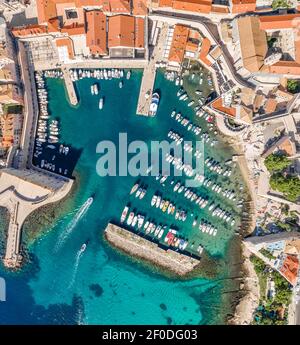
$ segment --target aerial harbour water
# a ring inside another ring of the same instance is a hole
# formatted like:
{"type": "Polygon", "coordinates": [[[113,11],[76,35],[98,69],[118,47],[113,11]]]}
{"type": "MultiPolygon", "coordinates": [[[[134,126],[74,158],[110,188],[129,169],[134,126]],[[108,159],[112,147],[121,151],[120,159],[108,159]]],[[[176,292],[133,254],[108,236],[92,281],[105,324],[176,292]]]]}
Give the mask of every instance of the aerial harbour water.
{"type": "MultiPolygon", "coordinates": [[[[162,72],[158,72],[155,88],[160,91],[160,102],[156,117],[150,118],[136,116],[135,112],[138,92],[141,79],[141,71],[132,71],[130,79],[124,78],[121,88],[118,79],[98,81],[100,86],[99,95],[91,95],[91,87],[97,81],[90,77],[75,82],[80,102],[77,107],[71,107],[67,100],[62,79],[48,78],[46,84],[48,93],[50,121],[59,126],[60,143],[53,143],[55,148],[48,147],[32,161],[41,166],[42,160],[48,164],[45,168],[52,168],[55,161],[55,170],[63,175],[74,176],[78,182],[73,196],[64,202],[68,211],[52,222],[51,229],[39,229],[45,234],[34,241],[28,241],[32,261],[25,266],[23,272],[8,273],[1,269],[0,274],[7,279],[8,303],[0,305],[5,310],[0,315],[0,323],[32,323],[139,324],[191,324],[220,322],[221,295],[222,284],[219,279],[213,280],[198,278],[182,281],[165,277],[159,272],[150,270],[109,247],[103,240],[103,231],[109,221],[119,222],[123,209],[127,205],[155,223],[178,229],[181,237],[189,241],[187,249],[195,255],[200,244],[210,255],[223,259],[226,254],[229,242],[240,223],[240,209],[237,202],[246,196],[238,168],[232,163],[230,176],[223,176],[206,167],[205,176],[214,182],[198,191],[202,198],[210,201],[204,210],[174,190],[176,183],[184,184],[184,178],[169,178],[162,182],[151,176],[139,178],[129,176],[101,177],[96,174],[96,164],[99,156],[96,152],[97,143],[102,140],[118,141],[119,133],[127,133],[128,141],[141,140],[149,144],[151,140],[166,140],[170,132],[183,136],[187,140],[195,140],[196,134],[189,130],[170,115],[174,109],[207,132],[212,139],[205,147],[205,158],[212,157],[224,167],[231,158],[233,152],[217,138],[205,119],[197,117],[192,106],[178,98],[177,93],[180,86],[171,81],[166,80],[162,72]],[[186,212],[188,216],[185,222],[150,204],[154,195],[164,198],[186,212]],[[211,213],[208,208],[212,203],[233,214],[230,222],[226,222],[211,213]],[[142,200],[129,192],[137,181],[148,191],[142,200]],[[218,230],[215,235],[198,229],[202,218],[218,230]],[[216,192],[218,185],[236,193],[235,200],[216,192]],[[14,312],[23,304],[22,314],[17,317],[14,312]],[[219,307],[207,309],[209,303],[219,307]],[[83,242],[87,244],[85,251],[81,250],[83,242]],[[102,110],[98,99],[103,99],[102,110]],[[192,225],[198,215],[196,227],[192,225]],[[88,202],[92,195],[94,200],[88,202]],[[211,141],[216,141],[212,147],[211,141]]],[[[208,85],[199,86],[198,76],[185,76],[184,85],[186,91],[203,88],[203,93],[207,95],[209,89],[208,85]]],[[[53,134],[58,132],[54,126],[53,134]]]]}

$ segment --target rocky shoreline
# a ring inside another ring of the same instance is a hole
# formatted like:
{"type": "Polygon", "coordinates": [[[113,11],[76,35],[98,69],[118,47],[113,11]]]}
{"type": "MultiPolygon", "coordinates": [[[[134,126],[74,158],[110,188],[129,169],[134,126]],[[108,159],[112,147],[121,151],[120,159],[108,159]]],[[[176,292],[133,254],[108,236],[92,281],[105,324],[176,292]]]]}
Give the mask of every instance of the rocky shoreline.
{"type": "Polygon", "coordinates": [[[259,304],[260,296],[260,292],[259,281],[252,264],[250,260],[250,253],[242,243],[241,247],[243,259],[242,267],[243,273],[243,278],[240,283],[239,289],[240,295],[239,300],[236,305],[234,314],[232,318],[228,319],[228,324],[239,325],[250,325],[252,322],[254,313],[259,304]]]}

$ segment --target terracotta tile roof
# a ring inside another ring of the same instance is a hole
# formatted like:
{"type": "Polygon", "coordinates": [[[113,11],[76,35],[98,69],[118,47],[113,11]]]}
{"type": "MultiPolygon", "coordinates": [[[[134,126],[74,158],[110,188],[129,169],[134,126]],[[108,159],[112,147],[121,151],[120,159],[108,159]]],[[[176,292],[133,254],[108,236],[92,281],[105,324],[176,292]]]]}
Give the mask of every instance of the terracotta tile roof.
{"type": "Polygon", "coordinates": [[[260,23],[260,29],[263,30],[270,30],[294,28],[298,26],[299,26],[300,20],[300,13],[295,13],[297,14],[276,15],[262,16],[259,17],[260,23]]]}
{"type": "Polygon", "coordinates": [[[38,21],[39,23],[43,23],[48,22],[48,20],[52,18],[57,17],[57,9],[56,4],[70,4],[74,7],[78,8],[90,6],[103,6],[103,10],[114,13],[126,13],[130,14],[130,0],[39,0],[37,1],[38,21]]]}
{"type": "Polygon", "coordinates": [[[55,41],[57,47],[67,47],[68,52],[69,56],[70,59],[74,59],[74,54],[73,43],[71,39],[67,37],[65,38],[59,38],[55,41]]]}
{"type": "Polygon", "coordinates": [[[292,255],[287,255],[280,269],[280,271],[285,277],[292,285],[295,285],[297,281],[297,278],[299,266],[299,261],[297,257],[292,255]]]}
{"type": "Polygon", "coordinates": [[[134,35],[135,29],[135,19],[133,16],[121,15],[118,15],[109,17],[108,43],[108,48],[119,47],[129,47],[134,48],[135,44],[134,43],[135,33],[134,35]]]}
{"type": "Polygon", "coordinates": [[[84,25],[71,24],[73,25],[65,26],[61,29],[62,34],[63,33],[68,33],[70,36],[75,35],[81,35],[85,33],[85,29],[84,25]]]}
{"type": "Polygon", "coordinates": [[[107,23],[107,17],[102,11],[98,10],[94,10],[86,12],[86,34],[87,46],[89,47],[91,54],[107,55],[107,33],[106,29],[107,23]]]}
{"type": "Polygon", "coordinates": [[[201,38],[199,31],[192,29],[190,29],[189,32],[189,39],[191,39],[200,40],[200,36],[201,38]]]}
{"type": "Polygon", "coordinates": [[[145,40],[144,42],[145,34],[145,22],[144,18],[139,17],[135,17],[135,48],[144,48],[145,46],[145,40]]]}
{"type": "Polygon", "coordinates": [[[271,113],[275,111],[278,103],[275,98],[269,98],[266,102],[264,106],[266,114],[267,113],[271,113]]]}
{"type": "Polygon", "coordinates": [[[228,7],[226,6],[224,6],[212,5],[211,12],[216,13],[228,13],[230,12],[228,7]]]}
{"type": "Polygon", "coordinates": [[[147,0],[132,0],[133,9],[132,10],[132,14],[135,15],[146,15],[148,12],[147,4],[147,0]]]}
{"type": "Polygon", "coordinates": [[[256,8],[256,0],[232,0],[232,13],[241,13],[250,12],[254,12],[256,8]]]}
{"type": "Polygon", "coordinates": [[[47,26],[48,24],[48,32],[56,32],[60,30],[60,23],[58,19],[59,18],[53,18],[49,19],[47,26]]]}
{"type": "Polygon", "coordinates": [[[201,48],[199,56],[199,58],[202,62],[208,66],[210,66],[213,64],[207,58],[207,56],[209,52],[211,47],[211,43],[209,39],[208,38],[204,38],[202,42],[201,48]]]}
{"type": "Polygon", "coordinates": [[[259,20],[258,16],[247,16],[245,17],[241,17],[237,19],[237,23],[239,35],[239,40],[241,52],[243,63],[244,68],[251,72],[258,72],[264,65],[264,59],[266,55],[268,48],[267,44],[266,35],[264,31],[260,29],[259,20]]]}
{"type": "Polygon", "coordinates": [[[186,45],[186,51],[193,52],[197,52],[199,46],[197,46],[199,45],[190,41],[188,41],[186,45]]]}
{"type": "Polygon", "coordinates": [[[110,10],[110,12],[115,13],[123,13],[130,14],[131,9],[130,6],[130,1],[128,0],[109,0],[110,10]]]}
{"type": "Polygon", "coordinates": [[[280,61],[274,64],[269,67],[270,73],[283,74],[300,75],[300,64],[294,61],[280,61]]]}
{"type": "Polygon", "coordinates": [[[168,60],[171,62],[176,62],[180,64],[183,61],[187,42],[188,41],[189,33],[189,28],[185,26],[181,25],[176,25],[174,29],[173,37],[170,49],[169,54],[168,60]]]}
{"type": "MultiPolygon", "coordinates": [[[[57,16],[56,7],[56,3],[59,1],[53,0],[39,0],[35,3],[37,3],[38,21],[39,23],[43,23],[48,22],[49,19],[57,16]]],[[[60,1],[63,2],[65,1],[60,1]]]]}
{"type": "Polygon", "coordinates": [[[288,156],[292,156],[295,155],[296,152],[295,145],[288,137],[287,139],[283,141],[279,146],[278,144],[278,148],[280,151],[284,151],[288,156]]]}
{"type": "Polygon", "coordinates": [[[40,34],[46,34],[48,31],[47,27],[44,25],[28,25],[30,26],[22,27],[18,27],[14,28],[11,30],[12,34],[16,37],[28,36],[40,34]]]}
{"type": "Polygon", "coordinates": [[[288,254],[297,255],[299,255],[300,253],[300,239],[294,238],[290,240],[287,240],[285,243],[285,248],[284,252],[288,254]]]}
{"type": "Polygon", "coordinates": [[[223,106],[223,102],[221,96],[211,103],[212,108],[218,111],[226,114],[232,117],[235,117],[236,115],[236,109],[232,107],[227,107],[223,106]]]}
{"type": "Polygon", "coordinates": [[[212,0],[173,0],[173,4],[172,5],[173,9],[188,11],[193,12],[203,13],[207,13],[211,12],[212,6],[212,0]]]}
{"type": "Polygon", "coordinates": [[[172,7],[173,1],[174,0],[159,0],[159,6],[162,7],[172,7]]]}

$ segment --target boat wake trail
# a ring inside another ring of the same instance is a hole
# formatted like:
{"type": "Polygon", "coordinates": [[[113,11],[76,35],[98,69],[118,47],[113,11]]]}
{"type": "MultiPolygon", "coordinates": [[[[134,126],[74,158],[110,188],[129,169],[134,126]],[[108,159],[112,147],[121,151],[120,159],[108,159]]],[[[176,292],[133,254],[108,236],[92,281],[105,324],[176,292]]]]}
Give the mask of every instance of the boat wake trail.
{"type": "Polygon", "coordinates": [[[68,287],[69,290],[73,285],[75,281],[77,273],[80,260],[83,254],[83,251],[81,250],[79,250],[76,255],[75,263],[73,273],[72,278],[68,287]]]}
{"type": "Polygon", "coordinates": [[[83,217],[87,212],[93,201],[93,197],[91,197],[87,199],[87,200],[80,208],[73,219],[72,220],[68,225],[66,228],[60,235],[54,249],[54,252],[58,252],[69,236],[78,223],[83,217]]]}

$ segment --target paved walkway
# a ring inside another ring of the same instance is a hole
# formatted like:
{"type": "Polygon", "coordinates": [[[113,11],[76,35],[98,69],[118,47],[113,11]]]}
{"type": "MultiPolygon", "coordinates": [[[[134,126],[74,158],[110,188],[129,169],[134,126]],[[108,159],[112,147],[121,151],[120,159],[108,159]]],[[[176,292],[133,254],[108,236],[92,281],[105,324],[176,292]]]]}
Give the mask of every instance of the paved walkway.
{"type": "Polygon", "coordinates": [[[161,61],[163,58],[164,45],[167,37],[168,25],[164,24],[161,29],[161,31],[159,36],[158,41],[153,51],[149,63],[145,67],[143,73],[138,102],[136,114],[141,115],[148,116],[151,100],[152,95],[155,81],[156,73],[156,69],[155,65],[157,61],[161,61]]]}
{"type": "Polygon", "coordinates": [[[229,75],[229,79],[233,80],[238,86],[243,87],[247,87],[254,88],[254,85],[249,82],[245,80],[239,75],[235,69],[231,56],[227,49],[226,45],[222,41],[220,37],[217,26],[212,21],[207,18],[203,16],[191,15],[176,13],[172,13],[164,11],[155,11],[148,17],[153,20],[157,20],[168,23],[171,25],[177,24],[181,24],[189,26],[196,28],[201,32],[203,36],[208,38],[212,44],[220,47],[222,51],[222,56],[227,68],[226,69],[229,75]]]}
{"type": "Polygon", "coordinates": [[[74,86],[72,79],[71,81],[70,73],[69,69],[64,66],[63,65],[62,70],[63,74],[65,83],[65,85],[68,95],[70,104],[74,106],[75,106],[78,104],[78,100],[74,86]]]}
{"type": "Polygon", "coordinates": [[[11,268],[18,267],[21,261],[20,248],[22,226],[26,218],[35,210],[49,203],[52,203],[58,201],[67,195],[72,187],[73,181],[64,182],[60,183],[61,187],[54,191],[51,187],[55,185],[52,177],[45,177],[44,179],[45,186],[43,187],[36,184],[32,181],[37,173],[33,171],[24,170],[5,169],[1,171],[0,180],[0,206],[4,207],[8,210],[10,217],[7,233],[6,249],[3,261],[5,266],[11,268]]]}

